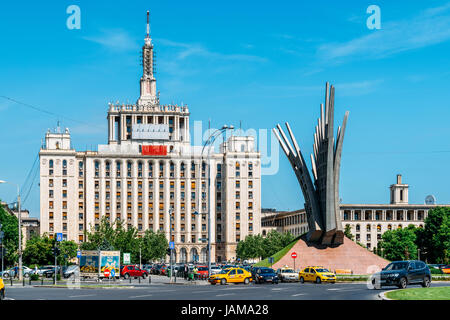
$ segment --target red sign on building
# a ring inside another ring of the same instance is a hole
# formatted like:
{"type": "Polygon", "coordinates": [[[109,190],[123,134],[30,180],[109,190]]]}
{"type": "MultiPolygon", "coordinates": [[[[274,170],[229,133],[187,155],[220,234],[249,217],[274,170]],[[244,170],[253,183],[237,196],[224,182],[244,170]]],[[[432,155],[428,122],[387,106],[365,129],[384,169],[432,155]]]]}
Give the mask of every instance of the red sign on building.
{"type": "Polygon", "coordinates": [[[162,145],[158,146],[152,145],[148,145],[146,146],[142,145],[141,153],[142,155],[157,156],[167,156],[167,146],[162,145]]]}

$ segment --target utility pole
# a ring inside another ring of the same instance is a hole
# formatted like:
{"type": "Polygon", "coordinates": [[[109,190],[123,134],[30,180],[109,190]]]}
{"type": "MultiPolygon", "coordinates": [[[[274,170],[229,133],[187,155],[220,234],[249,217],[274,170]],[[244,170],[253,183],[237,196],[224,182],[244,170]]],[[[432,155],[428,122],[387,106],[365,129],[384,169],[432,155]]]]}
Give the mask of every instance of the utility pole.
{"type": "MultiPolygon", "coordinates": [[[[171,283],[172,282],[173,270],[172,255],[173,257],[173,250],[174,249],[170,248],[170,278],[169,282],[171,283]]],[[[169,212],[170,220],[169,218],[170,224],[170,234],[169,239],[170,237],[169,246],[171,241],[172,243],[172,224],[173,216],[172,218],[173,212],[173,208],[171,208],[170,207],[169,212]]]]}

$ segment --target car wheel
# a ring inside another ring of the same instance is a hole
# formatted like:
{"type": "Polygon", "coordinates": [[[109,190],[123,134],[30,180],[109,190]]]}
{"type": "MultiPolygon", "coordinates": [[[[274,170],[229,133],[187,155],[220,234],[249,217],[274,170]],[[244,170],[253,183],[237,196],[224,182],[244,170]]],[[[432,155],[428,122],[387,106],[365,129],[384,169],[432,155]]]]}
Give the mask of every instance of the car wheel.
{"type": "Polygon", "coordinates": [[[222,278],[220,282],[222,284],[220,285],[224,285],[228,282],[227,281],[225,278],[222,278]]]}
{"type": "Polygon", "coordinates": [[[10,277],[8,273],[4,273],[3,276],[4,279],[8,279],[10,277]]]}
{"type": "Polygon", "coordinates": [[[407,287],[407,281],[405,277],[402,277],[399,282],[399,288],[404,289],[407,287]]]}
{"type": "Polygon", "coordinates": [[[428,276],[426,276],[423,281],[421,285],[423,286],[421,287],[430,287],[431,282],[428,276]]]}
{"type": "Polygon", "coordinates": [[[143,279],[146,279],[147,278],[147,274],[144,273],[142,276],[143,279]]]}
{"type": "Polygon", "coordinates": [[[244,284],[248,285],[250,281],[249,282],[249,278],[245,278],[244,280],[244,284]]]}
{"type": "Polygon", "coordinates": [[[29,278],[31,276],[29,275],[31,274],[28,273],[24,274],[25,279],[26,278],[29,278]]]}
{"type": "Polygon", "coordinates": [[[124,275],[124,279],[127,279],[131,276],[127,273],[125,274],[124,275]]]}
{"type": "Polygon", "coordinates": [[[300,277],[300,283],[304,284],[302,283],[304,283],[304,278],[302,277],[300,277]]]}
{"type": "Polygon", "coordinates": [[[320,277],[317,277],[315,282],[318,284],[322,283],[321,282],[321,281],[320,277]]]}

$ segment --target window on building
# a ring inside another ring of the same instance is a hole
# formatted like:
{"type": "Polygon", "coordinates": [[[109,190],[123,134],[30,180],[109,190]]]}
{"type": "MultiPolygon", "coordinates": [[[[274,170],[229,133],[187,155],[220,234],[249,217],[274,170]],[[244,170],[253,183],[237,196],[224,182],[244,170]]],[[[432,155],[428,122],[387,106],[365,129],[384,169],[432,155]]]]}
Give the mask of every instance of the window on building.
{"type": "Polygon", "coordinates": [[[54,216],[53,212],[49,212],[49,218],[50,220],[54,218],[54,216]]]}

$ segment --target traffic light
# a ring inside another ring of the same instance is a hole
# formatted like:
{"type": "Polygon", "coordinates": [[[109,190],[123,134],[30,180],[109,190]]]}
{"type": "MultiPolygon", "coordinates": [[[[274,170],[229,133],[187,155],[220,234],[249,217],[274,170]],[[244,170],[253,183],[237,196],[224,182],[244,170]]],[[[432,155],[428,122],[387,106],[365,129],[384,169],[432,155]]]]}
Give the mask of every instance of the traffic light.
{"type": "Polygon", "coordinates": [[[171,250],[169,247],[166,252],[166,254],[170,256],[171,254],[171,250]]]}
{"type": "Polygon", "coordinates": [[[53,250],[52,249],[54,255],[56,256],[60,254],[60,249],[58,247],[54,247],[53,250]]]}

